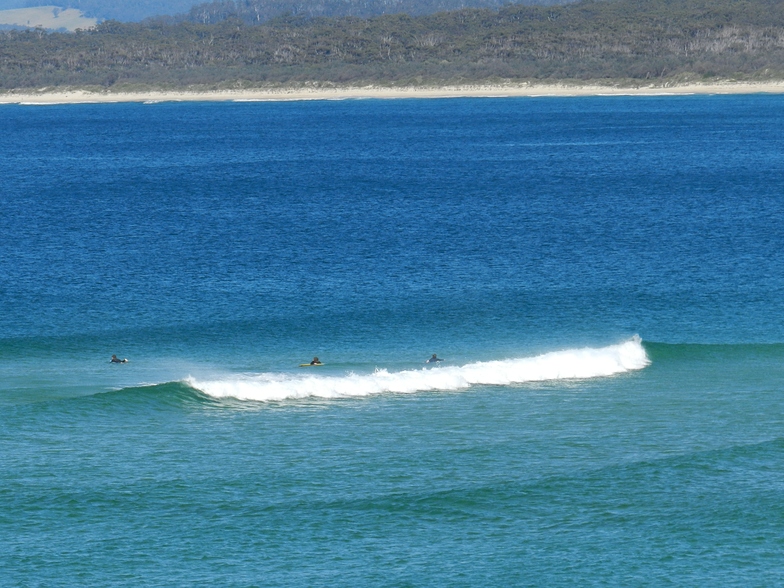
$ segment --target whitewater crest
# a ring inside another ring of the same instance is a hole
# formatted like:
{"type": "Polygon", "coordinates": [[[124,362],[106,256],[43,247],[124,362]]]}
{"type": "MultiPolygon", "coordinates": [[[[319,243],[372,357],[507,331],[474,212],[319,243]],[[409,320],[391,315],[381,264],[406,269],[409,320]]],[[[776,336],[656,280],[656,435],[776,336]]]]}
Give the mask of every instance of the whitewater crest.
{"type": "Polygon", "coordinates": [[[570,349],[552,352],[532,357],[472,363],[462,366],[442,366],[396,372],[380,369],[368,374],[323,375],[271,373],[204,381],[188,378],[186,384],[212,397],[259,401],[274,401],[303,398],[336,398],[359,397],[385,393],[410,393],[435,390],[451,391],[465,389],[475,385],[508,385],[541,381],[606,377],[644,368],[650,363],[640,338],[636,336],[630,340],[616,345],[599,348],[570,349]]]}

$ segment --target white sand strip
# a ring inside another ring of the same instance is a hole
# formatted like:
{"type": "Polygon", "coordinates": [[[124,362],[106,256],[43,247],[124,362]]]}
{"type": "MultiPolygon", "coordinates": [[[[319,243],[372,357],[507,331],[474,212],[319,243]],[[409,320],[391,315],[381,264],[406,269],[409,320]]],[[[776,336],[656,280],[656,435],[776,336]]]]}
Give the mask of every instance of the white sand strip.
{"type": "Polygon", "coordinates": [[[272,101],[329,100],[371,98],[384,99],[413,98],[482,97],[587,96],[618,95],[743,94],[766,93],[784,93],[784,82],[736,82],[729,81],[701,84],[633,86],[628,87],[592,85],[550,84],[463,85],[461,86],[392,88],[375,86],[322,88],[267,88],[213,91],[160,91],[126,92],[44,89],[38,91],[11,91],[0,94],[0,103],[34,104],[189,101],[272,101]]]}

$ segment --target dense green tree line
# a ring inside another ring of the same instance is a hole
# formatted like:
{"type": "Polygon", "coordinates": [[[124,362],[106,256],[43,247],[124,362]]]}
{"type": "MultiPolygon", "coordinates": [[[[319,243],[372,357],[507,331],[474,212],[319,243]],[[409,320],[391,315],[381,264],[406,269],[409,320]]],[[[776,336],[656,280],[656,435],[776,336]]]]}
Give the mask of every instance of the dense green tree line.
{"type": "MultiPolygon", "coordinates": [[[[333,17],[352,16],[366,18],[389,14],[405,14],[416,16],[467,8],[499,8],[511,2],[507,0],[305,0],[216,0],[194,6],[186,15],[187,20],[204,24],[213,24],[227,20],[235,19],[251,25],[257,25],[286,14],[308,17],[333,17]]],[[[575,0],[521,0],[518,4],[529,5],[554,5],[570,3],[575,0]]]]}
{"type": "Polygon", "coordinates": [[[784,4],[778,0],[611,0],[548,7],[511,5],[500,9],[467,9],[424,16],[390,15],[367,19],[350,17],[333,19],[286,16],[255,27],[232,20],[210,25],[191,23],[167,24],[163,22],[132,23],[104,22],[94,30],[71,34],[18,31],[0,32],[0,83],[4,89],[67,85],[140,85],[168,87],[199,85],[231,87],[239,84],[350,83],[432,84],[508,80],[607,79],[664,79],[680,75],[781,78],[784,74],[784,4]]]}

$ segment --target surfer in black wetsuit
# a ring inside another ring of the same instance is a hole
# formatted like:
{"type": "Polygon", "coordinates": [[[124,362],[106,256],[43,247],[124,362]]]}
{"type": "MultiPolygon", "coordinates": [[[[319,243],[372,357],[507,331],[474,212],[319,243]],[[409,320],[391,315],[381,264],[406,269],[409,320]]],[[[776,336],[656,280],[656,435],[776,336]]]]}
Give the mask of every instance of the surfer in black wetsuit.
{"type": "Polygon", "coordinates": [[[119,359],[116,355],[112,355],[110,362],[113,363],[126,363],[129,361],[126,359],[119,359]]]}
{"type": "Polygon", "coordinates": [[[436,363],[444,360],[442,359],[437,357],[437,354],[433,354],[431,358],[427,360],[427,363],[436,363]]]}
{"type": "Polygon", "coordinates": [[[310,365],[321,365],[321,363],[318,357],[314,357],[312,361],[311,360],[310,365]]]}

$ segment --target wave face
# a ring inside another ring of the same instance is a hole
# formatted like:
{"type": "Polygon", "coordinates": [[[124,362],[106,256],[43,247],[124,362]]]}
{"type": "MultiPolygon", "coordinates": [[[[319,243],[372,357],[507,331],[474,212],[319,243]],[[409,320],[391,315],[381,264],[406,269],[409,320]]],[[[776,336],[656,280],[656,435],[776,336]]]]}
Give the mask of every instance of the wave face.
{"type": "Polygon", "coordinates": [[[435,390],[451,391],[465,389],[475,385],[507,385],[554,380],[606,377],[644,368],[650,363],[640,338],[636,336],[623,343],[601,348],[586,348],[557,351],[533,357],[473,363],[457,367],[442,366],[396,372],[379,369],[370,374],[349,374],[341,376],[299,375],[267,373],[239,378],[203,381],[188,377],[187,384],[211,397],[259,401],[276,401],[311,397],[320,398],[336,398],[359,397],[385,393],[411,393],[435,390]]]}

